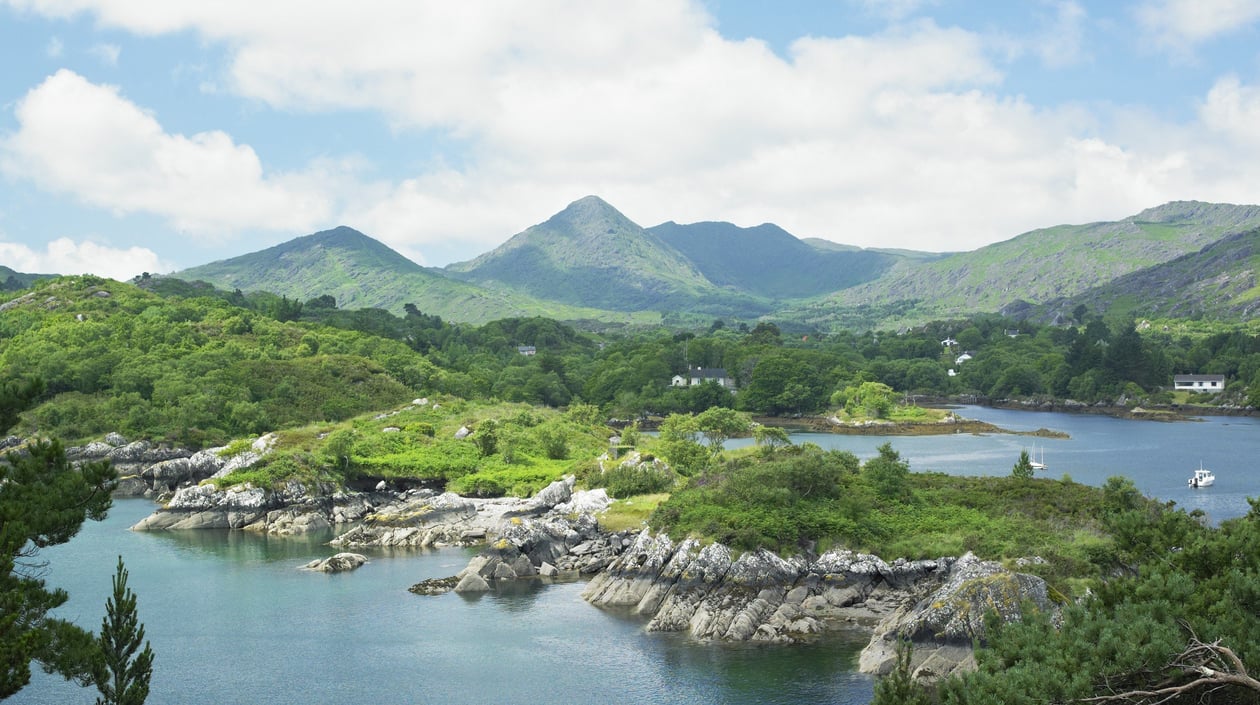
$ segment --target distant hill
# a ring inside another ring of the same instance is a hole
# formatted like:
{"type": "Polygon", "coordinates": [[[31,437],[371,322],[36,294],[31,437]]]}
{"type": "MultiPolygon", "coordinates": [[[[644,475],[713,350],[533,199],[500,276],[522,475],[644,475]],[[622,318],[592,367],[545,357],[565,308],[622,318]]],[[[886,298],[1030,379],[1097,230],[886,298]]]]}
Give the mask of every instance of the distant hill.
{"type": "Polygon", "coordinates": [[[323,294],[333,295],[339,308],[382,308],[401,315],[405,304],[412,303],[426,313],[439,315],[449,320],[479,323],[512,316],[544,315],[568,319],[591,317],[599,312],[544,303],[510,292],[489,290],[447,277],[441,271],[423,268],[380,242],[349,227],[343,226],[297,238],[264,250],[180,271],[174,275],[188,281],[200,280],[229,290],[266,291],[304,301],[323,294]]]}
{"type": "Polygon", "coordinates": [[[769,223],[749,228],[742,228],[726,222],[705,222],[683,225],[670,221],[647,230],[681,253],[713,284],[772,299],[806,298],[829,293],[875,279],[903,258],[897,256],[823,241],[817,245],[799,239],[777,226],[769,223]]]}
{"type": "Polygon", "coordinates": [[[545,222],[526,229],[497,248],[470,261],[451,265],[446,269],[454,276],[486,286],[522,292],[534,297],[565,303],[620,311],[685,309],[693,311],[767,311],[767,305],[737,291],[721,288],[705,277],[686,255],[649,230],[644,229],[597,196],[588,196],[572,203],[545,222]]]}
{"type": "Polygon", "coordinates": [[[1200,250],[1161,264],[1130,273],[1071,297],[1049,302],[1032,313],[1038,318],[1050,321],[1068,318],[1077,305],[1084,304],[1092,313],[1138,317],[1242,319],[1251,318],[1260,313],[1260,286],[1256,275],[1260,265],[1260,227],[1215,241],[1200,250]]]}
{"type": "Polygon", "coordinates": [[[671,221],[645,230],[597,196],[577,200],[546,221],[524,230],[490,252],[442,270],[421,267],[364,234],[342,227],[295,239],[272,248],[176,273],[182,279],[203,280],[226,290],[267,291],[303,300],[330,293],[341,308],[380,307],[400,314],[406,302],[449,320],[480,323],[499,318],[537,315],[572,321],[584,319],[634,324],[687,323],[710,316],[751,320],[765,316],[783,324],[822,329],[894,328],[980,312],[1004,311],[1019,315],[1054,315],[1046,303],[1086,302],[1094,309],[1163,305],[1161,310],[1215,312],[1234,317],[1248,310],[1247,237],[1232,238],[1260,227],[1260,206],[1175,201],[1118,221],[1042,228],[971,252],[940,254],[890,249],[863,249],[820,240],[801,240],[771,223],[746,229],[721,221],[681,224],[671,221]],[[1229,306],[1207,295],[1204,283],[1229,278],[1229,306]],[[1136,281],[1165,297],[1144,297],[1136,281]],[[1151,267],[1163,281],[1139,278],[1151,267]]]}
{"type": "Polygon", "coordinates": [[[877,280],[835,293],[821,303],[799,307],[784,314],[821,323],[832,310],[865,306],[879,308],[900,304],[907,319],[925,320],[982,311],[997,311],[1016,300],[1036,304],[1076,295],[1127,274],[1170,261],[1196,251],[1226,236],[1260,226],[1260,206],[1220,204],[1180,201],[1149,209],[1121,221],[1059,226],[1029,232],[1009,240],[926,263],[901,262],[877,280]],[[908,303],[914,311],[904,311],[908,303]]]}
{"type": "Polygon", "coordinates": [[[5,291],[13,291],[28,288],[35,282],[44,279],[50,279],[59,276],[54,274],[36,274],[19,272],[6,266],[0,265],[0,290],[5,291]]]}

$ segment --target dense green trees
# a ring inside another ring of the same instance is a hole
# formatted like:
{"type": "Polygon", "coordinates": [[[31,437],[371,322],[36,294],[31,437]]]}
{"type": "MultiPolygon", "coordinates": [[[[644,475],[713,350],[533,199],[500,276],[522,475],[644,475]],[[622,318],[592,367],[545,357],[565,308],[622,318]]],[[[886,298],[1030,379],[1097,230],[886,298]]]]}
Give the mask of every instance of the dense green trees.
{"type": "MultiPolygon", "coordinates": [[[[1099,579],[1085,599],[1066,604],[1059,619],[1033,611],[1016,623],[989,622],[988,641],[977,653],[979,671],[945,680],[936,689],[939,702],[955,705],[982,705],[1085,702],[1140,703],[1251,703],[1260,700],[1260,682],[1253,677],[1260,654],[1260,503],[1254,501],[1249,515],[1211,527],[1197,516],[1143,499],[1130,481],[1114,477],[1105,485],[1099,514],[1115,542],[1091,555],[1099,579]]],[[[905,682],[896,681],[877,691],[877,705],[905,702],[905,682]]]]}
{"type": "MultiPolygon", "coordinates": [[[[0,462],[0,699],[19,691],[29,681],[31,662],[81,682],[89,682],[94,649],[90,634],[68,622],[48,616],[49,611],[64,603],[69,596],[61,589],[49,590],[43,580],[39,555],[41,549],[68,541],[77,533],[84,520],[102,520],[110,506],[114,472],[108,462],[88,463],[75,467],[67,459],[60,443],[52,439],[31,442],[21,451],[10,451],[0,462]]],[[[37,382],[0,385],[0,408],[7,418],[32,401],[41,385],[37,382]]]]}
{"type": "MultiPolygon", "coordinates": [[[[709,325],[694,332],[606,327],[597,335],[545,318],[507,318],[480,326],[452,324],[409,304],[402,318],[381,310],[341,310],[325,295],[300,304],[262,293],[223,292],[163,278],[148,280],[167,297],[92,277],[73,277],[39,283],[39,296],[0,314],[0,374],[37,374],[51,380],[48,400],[24,420],[24,429],[45,428],[67,439],[82,440],[109,432],[194,445],[215,444],[236,436],[311,422],[336,420],[429,392],[560,407],[583,400],[618,418],[702,412],[715,406],[768,415],[816,414],[863,396],[848,393],[878,384],[891,396],[971,394],[992,397],[1054,397],[1089,402],[1124,398],[1161,402],[1174,372],[1217,372],[1228,375],[1231,387],[1218,399],[1241,403],[1260,398],[1260,335],[1203,324],[1152,325],[1089,319],[1072,327],[1043,327],[990,315],[930,324],[911,331],[786,335],[772,322],[709,325]],[[669,379],[694,367],[724,368],[738,392],[712,382],[674,388],[669,379]]],[[[879,416],[878,404],[864,413],[879,416]]]]}

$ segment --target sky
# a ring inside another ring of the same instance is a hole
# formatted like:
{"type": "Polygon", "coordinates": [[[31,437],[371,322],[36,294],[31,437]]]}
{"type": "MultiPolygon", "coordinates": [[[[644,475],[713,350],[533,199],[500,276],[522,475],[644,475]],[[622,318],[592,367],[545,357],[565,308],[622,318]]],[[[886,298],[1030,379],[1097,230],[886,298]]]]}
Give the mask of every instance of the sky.
{"type": "Polygon", "coordinates": [[[259,250],[313,232],[348,224],[428,267],[471,259],[588,195],[598,195],[641,226],[721,220],[748,227],[771,221],[795,235],[859,246],[939,251],[971,250],[1039,227],[1120,219],[1172,200],[1260,204],[1260,0],[1033,0],[1006,2],[931,0],[459,0],[366,0],[356,3],[309,0],[0,0],[0,263],[20,271],[129,278],[142,272],[165,273],[259,250]]]}

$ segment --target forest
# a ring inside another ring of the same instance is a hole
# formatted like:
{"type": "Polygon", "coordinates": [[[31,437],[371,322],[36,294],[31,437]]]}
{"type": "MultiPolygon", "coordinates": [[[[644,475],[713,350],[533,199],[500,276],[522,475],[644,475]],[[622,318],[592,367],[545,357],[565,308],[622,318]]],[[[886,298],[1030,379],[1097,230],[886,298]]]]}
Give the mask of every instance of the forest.
{"type": "MultiPolygon", "coordinates": [[[[452,323],[408,305],[402,317],[380,310],[340,310],[330,296],[298,301],[266,294],[227,292],[173,279],[122,283],[86,276],[44,280],[0,306],[0,378],[32,390],[3,421],[17,433],[82,442],[110,433],[193,447],[240,444],[261,433],[277,432],[277,450],[258,465],[214,482],[270,484],[293,479],[352,485],[382,480],[440,486],[473,496],[528,495],[565,473],[619,498],[636,497],[640,520],[657,530],[725,542],[738,550],[766,547],[786,553],[840,545],[908,558],[972,552],[998,561],[1036,553],[1046,561],[1036,568],[1068,606],[1061,626],[1033,617],[1020,624],[996,625],[975,673],[926,691],[897,673],[881,682],[877,702],[1069,702],[1113,693],[1117,702],[1162,702],[1131,694],[1143,688],[1212,689],[1225,681],[1195,682],[1194,667],[1243,676],[1255,657],[1259,510],[1213,528],[1196,517],[1144,499],[1123,479],[1098,488],[1019,474],[974,485],[968,479],[914,472],[890,444],[864,463],[851,454],[791,445],[781,429],[754,423],[753,417],[851,413],[874,418],[904,413],[916,399],[1063,400],[1114,405],[1209,404],[1241,408],[1260,402],[1260,336],[1248,328],[1206,321],[1103,320],[1079,306],[1069,325],[1039,326],[991,314],[899,331],[784,331],[771,321],[712,321],[701,329],[644,329],[515,317],[477,326],[452,323]],[[1170,392],[1174,373],[1224,373],[1229,385],[1220,396],[1170,392]],[[712,382],[675,388],[670,379],[696,367],[725,369],[736,391],[712,382]],[[662,458],[668,463],[607,468],[592,460],[604,451],[662,458]],[[739,452],[723,452],[722,440],[752,434],[756,445],[739,452]],[[641,423],[659,429],[654,438],[640,432],[641,423]]],[[[1234,680],[1228,698],[1248,691],[1246,681],[1234,680]]]]}
{"type": "Polygon", "coordinates": [[[906,398],[1053,399],[1116,405],[1198,403],[1243,407],[1260,401],[1260,335],[1246,328],[1207,321],[1106,321],[1079,307],[1073,325],[1040,326],[995,315],[932,323],[912,330],[784,333],[773,321],[712,323],[697,330],[584,327],[543,318],[505,319],[478,326],[448,322],[408,305],[402,317],[378,309],[342,310],[327,296],[299,302],[267,294],[224,292],[176,280],[156,279],[146,288],[87,277],[42,281],[29,296],[53,297],[51,304],[11,306],[0,318],[0,370],[9,379],[36,377],[49,381],[46,398],[27,419],[26,431],[37,428],[75,442],[113,432],[199,447],[315,420],[340,420],[426,392],[560,408],[576,402],[596,405],[608,418],[634,419],[728,407],[761,416],[817,415],[842,404],[846,390],[876,381],[906,398]],[[1224,395],[1188,397],[1170,392],[1173,374],[1224,373],[1228,383],[1224,395]],[[737,392],[711,383],[674,388],[671,377],[697,367],[725,369],[737,392]]]}

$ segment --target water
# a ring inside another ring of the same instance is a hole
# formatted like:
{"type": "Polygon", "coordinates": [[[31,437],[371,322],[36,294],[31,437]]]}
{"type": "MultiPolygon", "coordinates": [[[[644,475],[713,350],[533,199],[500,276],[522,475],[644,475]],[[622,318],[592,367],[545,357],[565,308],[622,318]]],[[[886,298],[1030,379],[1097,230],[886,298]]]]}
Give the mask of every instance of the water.
{"type": "MultiPolygon", "coordinates": [[[[1185,510],[1202,509],[1214,522],[1247,514],[1247,497],[1260,497],[1260,419],[1245,417],[1204,417],[1198,420],[1174,422],[1137,421],[1093,415],[1019,411],[968,406],[957,411],[963,417],[985,421],[1010,431],[1033,431],[1043,428],[1067,433],[1070,437],[1063,439],[1004,434],[956,434],[933,436],[864,436],[811,433],[791,433],[793,443],[811,442],[828,449],[849,450],[864,460],[877,455],[877,447],[888,441],[910,463],[911,471],[980,476],[1009,475],[1022,450],[1046,461],[1048,468],[1037,476],[1059,479],[1066,474],[1079,483],[1102,485],[1110,475],[1128,476],[1145,495],[1173,502],[1185,510]],[[1216,474],[1215,486],[1191,491],[1185,482],[1201,464],[1216,474]]],[[[742,447],[752,444],[752,439],[733,439],[727,447],[742,447]]]]}
{"type": "MultiPolygon", "coordinates": [[[[118,500],[104,523],[88,523],[72,542],[42,552],[49,563],[47,582],[68,589],[72,598],[56,615],[98,630],[117,556],[122,554],[156,660],[149,703],[211,704],[480,703],[868,703],[872,680],[853,671],[857,653],[869,637],[859,633],[839,634],[813,646],[787,647],[699,645],[678,634],[646,634],[642,618],[594,608],[579,598],[584,582],[532,586],[474,597],[412,595],[406,589],[422,579],[452,575],[465,566],[472,552],[458,549],[368,554],[371,562],[353,573],[332,575],[297,570],[300,564],[335,552],[318,540],[280,539],[221,531],[154,533],[129,532],[126,528],[154,509],[148,500],[118,500]]],[[[93,703],[97,692],[37,672],[31,684],[9,702],[51,704],[93,703]]]]}
{"type": "MultiPolygon", "coordinates": [[[[866,634],[840,634],[812,646],[788,647],[701,645],[675,634],[647,634],[641,618],[593,608],[580,599],[581,582],[531,587],[478,597],[410,595],[405,589],[421,579],[453,575],[467,563],[470,552],[456,549],[369,554],[371,562],[352,574],[326,575],[296,570],[307,561],[334,553],[323,538],[281,539],[227,532],[137,533],[126,528],[154,509],[146,500],[119,500],[104,523],[88,523],[72,543],[46,550],[49,583],[69,590],[72,599],[57,615],[98,630],[117,555],[123,555],[156,658],[150,703],[226,704],[461,703],[866,703],[871,699],[872,680],[852,671],[866,634]]],[[[880,444],[890,440],[914,470],[976,475],[1007,475],[1023,449],[1044,451],[1048,476],[1099,485],[1110,475],[1128,475],[1144,493],[1204,511],[1216,521],[1245,514],[1247,496],[1260,496],[1260,478],[1251,459],[1260,458],[1260,420],[1210,417],[1198,422],[1162,423],[967,407],[960,413],[1013,430],[1048,428],[1069,433],[1070,440],[996,434],[900,437],[793,434],[794,443],[806,441],[872,458],[880,444]],[[1217,473],[1216,486],[1190,491],[1184,483],[1200,462],[1217,473]]],[[[15,703],[93,703],[96,693],[37,672],[32,684],[10,700],[15,703]]]]}

